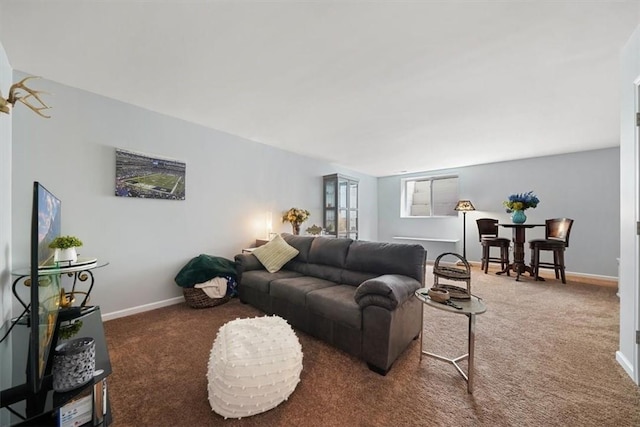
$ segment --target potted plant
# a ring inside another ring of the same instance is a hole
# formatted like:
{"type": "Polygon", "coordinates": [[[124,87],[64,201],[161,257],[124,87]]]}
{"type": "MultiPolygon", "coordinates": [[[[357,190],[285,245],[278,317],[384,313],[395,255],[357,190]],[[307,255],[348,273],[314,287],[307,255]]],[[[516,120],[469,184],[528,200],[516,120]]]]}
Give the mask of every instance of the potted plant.
{"type": "Polygon", "coordinates": [[[55,249],[54,256],[54,262],[63,262],[67,261],[72,262],[77,262],[77,254],[76,247],[79,247],[83,245],[83,242],[75,236],[58,236],[49,244],[49,248],[55,249]]]}

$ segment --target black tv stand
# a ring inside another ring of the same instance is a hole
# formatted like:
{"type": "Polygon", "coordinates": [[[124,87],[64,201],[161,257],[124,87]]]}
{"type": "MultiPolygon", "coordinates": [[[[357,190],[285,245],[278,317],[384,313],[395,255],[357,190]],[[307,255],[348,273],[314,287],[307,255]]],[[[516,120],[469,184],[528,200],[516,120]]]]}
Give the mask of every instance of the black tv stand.
{"type": "MultiPolygon", "coordinates": [[[[27,383],[9,388],[0,392],[0,406],[8,410],[21,420],[25,421],[34,416],[38,416],[43,414],[45,410],[46,397],[52,386],[52,375],[44,376],[43,382],[42,391],[38,393],[33,393],[27,383]],[[22,414],[12,409],[12,405],[16,404],[23,401],[26,403],[24,413],[22,414]]],[[[28,424],[17,424],[20,425],[30,425],[28,424]]]]}
{"type": "Polygon", "coordinates": [[[111,366],[102,323],[100,308],[97,306],[67,309],[61,312],[58,318],[59,328],[71,327],[72,333],[59,334],[58,344],[70,339],[81,337],[94,337],[96,348],[96,375],[91,382],[76,389],[63,393],[55,392],[52,388],[52,374],[45,375],[41,389],[38,393],[33,393],[26,379],[26,370],[30,328],[23,322],[17,323],[9,335],[12,345],[3,347],[0,352],[0,359],[10,361],[12,368],[12,383],[7,389],[0,391],[0,427],[29,426],[57,426],[61,412],[75,401],[92,396],[93,420],[82,426],[110,426],[112,418],[106,383],[108,377],[111,373],[111,366]],[[7,347],[13,347],[13,351],[8,355],[1,352],[8,351],[7,347]]]}
{"type": "Polygon", "coordinates": [[[25,399],[29,394],[29,390],[28,385],[25,383],[10,388],[5,390],[0,391],[0,398],[1,406],[4,407],[8,406],[25,399]]]}
{"type": "Polygon", "coordinates": [[[70,307],[61,308],[58,313],[58,321],[60,322],[73,320],[77,318],[85,315],[93,311],[99,307],[95,306],[85,306],[83,307],[76,306],[70,307]]]}

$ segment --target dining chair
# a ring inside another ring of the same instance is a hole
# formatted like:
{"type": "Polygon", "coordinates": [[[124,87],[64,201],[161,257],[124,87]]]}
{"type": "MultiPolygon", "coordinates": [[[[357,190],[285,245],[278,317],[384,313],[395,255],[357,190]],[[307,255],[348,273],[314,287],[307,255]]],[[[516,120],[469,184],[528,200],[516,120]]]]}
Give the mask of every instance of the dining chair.
{"type": "Polygon", "coordinates": [[[509,276],[509,256],[510,240],[507,238],[498,237],[498,220],[490,218],[482,218],[476,220],[478,230],[479,240],[482,246],[481,268],[485,274],[488,272],[488,267],[489,263],[500,263],[502,270],[507,272],[509,276]],[[492,257],[490,251],[491,247],[496,247],[500,249],[500,257],[492,257]]]}
{"type": "Polygon", "coordinates": [[[535,239],[528,242],[531,250],[531,266],[534,277],[538,280],[540,268],[553,268],[555,273],[555,279],[561,278],[562,283],[566,285],[564,253],[566,248],[569,247],[569,238],[572,225],[574,220],[567,218],[555,218],[545,220],[545,239],[535,239]],[[541,261],[540,256],[541,251],[551,251],[553,254],[553,262],[545,262],[541,261]]]}

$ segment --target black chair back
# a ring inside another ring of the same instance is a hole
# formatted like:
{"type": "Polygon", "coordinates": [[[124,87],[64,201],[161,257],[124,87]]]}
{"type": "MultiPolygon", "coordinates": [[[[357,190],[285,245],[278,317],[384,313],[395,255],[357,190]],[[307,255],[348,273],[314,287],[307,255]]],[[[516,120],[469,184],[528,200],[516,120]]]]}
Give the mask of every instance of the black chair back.
{"type": "Polygon", "coordinates": [[[498,220],[490,218],[482,218],[476,220],[477,225],[478,229],[479,240],[481,243],[483,239],[488,238],[494,238],[498,237],[498,220]]]}

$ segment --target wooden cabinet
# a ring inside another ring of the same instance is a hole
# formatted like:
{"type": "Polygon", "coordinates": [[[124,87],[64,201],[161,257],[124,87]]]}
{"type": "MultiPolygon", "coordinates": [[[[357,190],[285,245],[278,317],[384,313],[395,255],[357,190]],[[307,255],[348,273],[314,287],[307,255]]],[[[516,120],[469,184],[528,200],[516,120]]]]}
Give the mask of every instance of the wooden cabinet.
{"type": "Polygon", "coordinates": [[[339,174],[331,174],[323,177],[323,192],[324,196],[323,209],[323,227],[326,234],[342,238],[349,237],[347,238],[358,239],[358,190],[359,180],[354,178],[339,174]]]}

